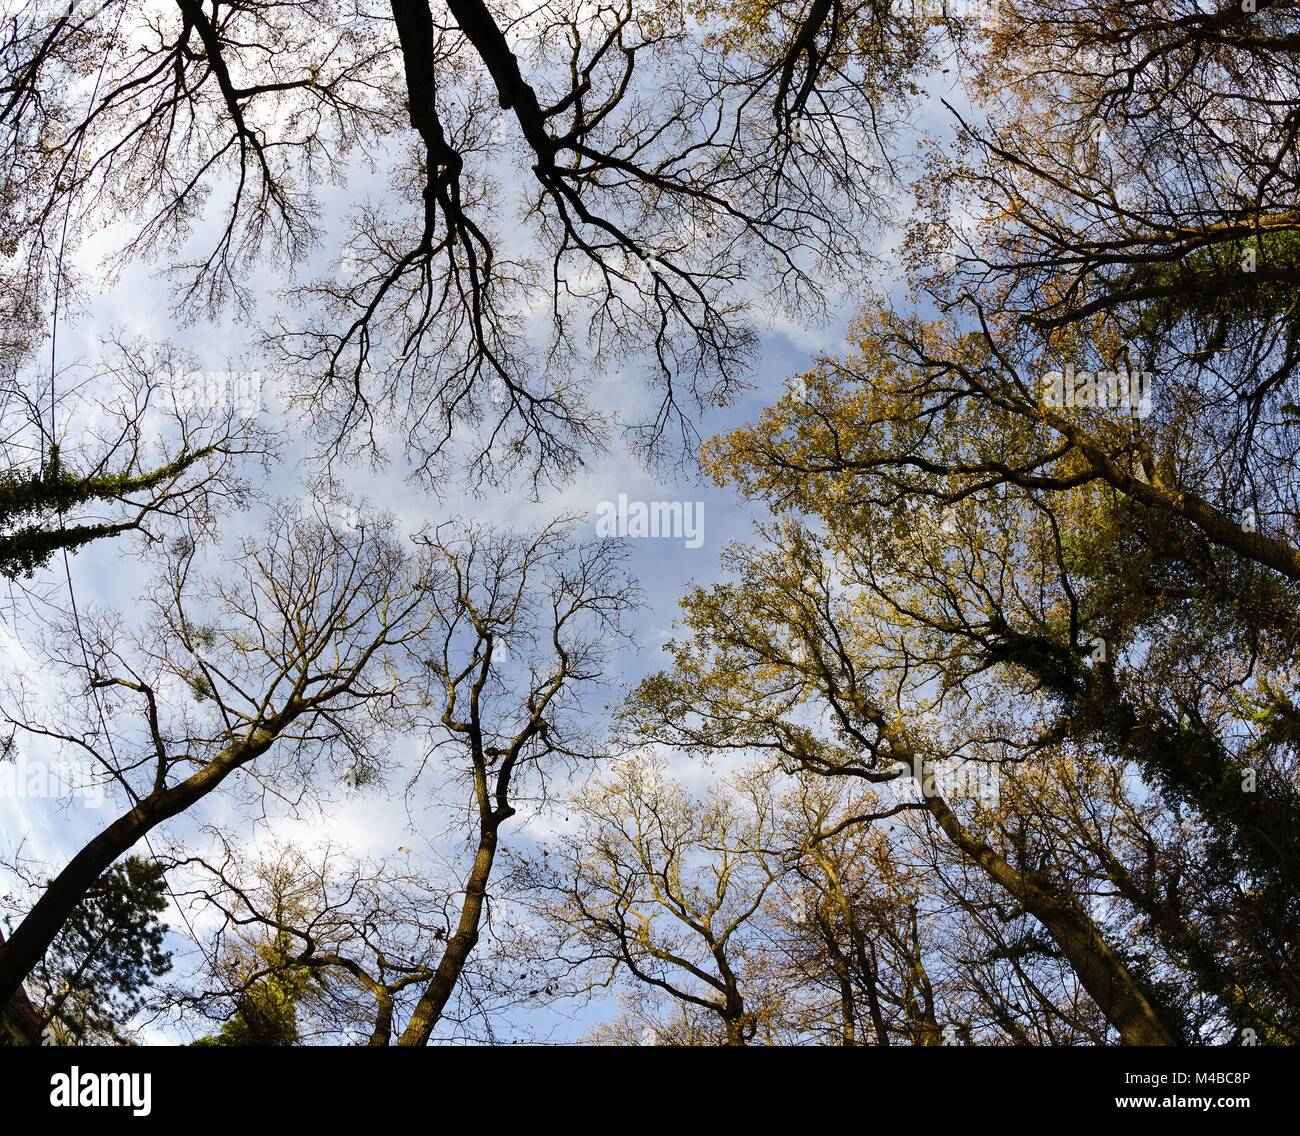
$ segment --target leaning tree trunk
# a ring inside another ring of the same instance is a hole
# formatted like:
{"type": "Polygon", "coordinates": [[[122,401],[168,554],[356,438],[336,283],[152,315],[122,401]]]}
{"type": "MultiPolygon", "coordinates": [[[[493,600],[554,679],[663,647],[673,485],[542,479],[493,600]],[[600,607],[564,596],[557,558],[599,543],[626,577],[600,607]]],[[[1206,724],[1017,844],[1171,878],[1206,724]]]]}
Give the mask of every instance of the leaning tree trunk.
{"type": "Polygon", "coordinates": [[[221,783],[231,773],[266,750],[278,733],[263,728],[223,752],[182,782],[150,794],[89,841],[55,877],[0,951],[0,1007],[7,1007],[27,977],[42,958],[93,884],[109,867],[155,827],[191,806],[221,783]]]}
{"type": "Polygon", "coordinates": [[[1050,881],[1034,871],[1018,871],[988,845],[966,831],[958,818],[940,796],[924,794],[926,809],[957,847],[1018,900],[1048,930],[1086,991],[1118,1032],[1124,1045],[1176,1045],[1178,1041],[1125,965],[1108,946],[1093,920],[1076,905],[1063,899],[1050,881]]]}

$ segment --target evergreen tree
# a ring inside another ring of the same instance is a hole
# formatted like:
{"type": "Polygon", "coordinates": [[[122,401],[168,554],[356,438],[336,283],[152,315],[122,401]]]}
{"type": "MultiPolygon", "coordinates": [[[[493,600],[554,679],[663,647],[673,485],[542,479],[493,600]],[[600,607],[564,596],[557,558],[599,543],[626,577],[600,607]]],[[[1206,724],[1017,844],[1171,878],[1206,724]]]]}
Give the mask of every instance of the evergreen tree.
{"type": "Polygon", "coordinates": [[[166,906],[166,885],[161,864],[133,855],[116,864],[98,880],[72,914],[27,986],[42,1030],[49,1030],[61,1045],[121,1041],[124,1028],[143,1003],[148,985],[171,968],[171,955],[161,947],[168,927],[159,918],[166,906]]]}

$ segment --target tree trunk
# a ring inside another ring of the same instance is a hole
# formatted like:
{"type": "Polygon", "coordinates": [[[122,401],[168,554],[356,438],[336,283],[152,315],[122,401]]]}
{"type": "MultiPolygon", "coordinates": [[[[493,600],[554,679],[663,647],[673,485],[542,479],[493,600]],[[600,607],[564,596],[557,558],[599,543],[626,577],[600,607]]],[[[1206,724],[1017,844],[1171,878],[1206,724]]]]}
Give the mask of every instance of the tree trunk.
{"type": "MultiPolygon", "coordinates": [[[[8,1004],[0,1003],[0,1033],[7,1034],[16,1045],[40,1045],[40,1023],[21,983],[8,1004]]],[[[0,931],[0,955],[4,953],[5,943],[4,933],[0,931]]]]}
{"type": "MultiPolygon", "coordinates": [[[[840,997],[841,1045],[848,1048],[856,1045],[856,1009],[851,974],[847,960],[835,937],[834,931],[829,921],[819,918],[818,922],[833,972],[838,984],[840,997]]],[[[843,911],[845,906],[839,894],[836,895],[843,911]]],[[[845,911],[846,920],[851,917],[851,912],[845,911]]]]}
{"type": "Polygon", "coordinates": [[[248,740],[226,750],[182,782],[149,795],[128,812],[119,817],[83,847],[48,886],[0,952],[0,1006],[7,1006],[24,980],[41,959],[92,885],[114,862],[159,824],[183,811],[217,787],[232,772],[268,749],[277,734],[265,729],[257,731],[248,740]]]}
{"type": "Polygon", "coordinates": [[[408,1024],[397,1043],[402,1046],[421,1046],[427,1043],[479,938],[479,931],[490,876],[497,848],[497,831],[501,822],[515,812],[508,807],[491,814],[491,822],[482,827],[475,858],[466,888],[466,895],[457,929],[450,939],[433,977],[424,991],[408,1024]]]}
{"type": "Polygon", "coordinates": [[[744,1034],[744,1022],[743,1017],[725,1016],[724,1020],[725,1034],[725,1046],[746,1046],[746,1041],[744,1034]]]}
{"type": "Polygon", "coordinates": [[[375,992],[377,1005],[375,1023],[372,1033],[367,1045],[373,1047],[377,1046],[384,1047],[388,1046],[391,1040],[394,1006],[392,997],[386,989],[379,987],[375,992]]]}
{"type": "Polygon", "coordinates": [[[1132,975],[1105,942],[1094,922],[1075,905],[1064,901],[1049,881],[1035,872],[1017,870],[989,846],[968,833],[944,800],[936,795],[925,795],[925,807],[954,844],[1015,898],[1047,928],[1082,985],[1117,1031],[1124,1045],[1177,1045],[1176,1035],[1164,1023],[1132,975]]]}

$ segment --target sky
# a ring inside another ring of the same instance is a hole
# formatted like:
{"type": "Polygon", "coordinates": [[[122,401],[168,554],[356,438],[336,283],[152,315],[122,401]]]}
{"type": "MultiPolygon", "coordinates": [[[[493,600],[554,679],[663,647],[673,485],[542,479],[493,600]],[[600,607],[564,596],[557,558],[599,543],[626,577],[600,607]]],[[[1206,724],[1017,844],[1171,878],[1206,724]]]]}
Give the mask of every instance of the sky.
{"type": "MultiPolygon", "coordinates": [[[[758,512],[730,489],[719,489],[683,467],[669,473],[646,469],[615,434],[608,452],[597,455],[568,485],[543,487],[539,499],[531,499],[525,485],[475,495],[449,484],[440,499],[408,481],[400,459],[382,471],[354,466],[345,478],[353,493],[394,512],[408,534],[442,518],[469,517],[511,529],[536,527],[563,513],[577,515],[580,535],[596,536],[601,504],[618,500],[700,502],[703,522],[698,548],[679,537],[628,539],[629,570],[639,581],[646,603],[632,618],[630,643],[614,657],[609,686],[591,697],[591,713],[600,714],[641,677],[667,664],[662,646],[671,636],[679,598],[692,584],[708,584],[720,577],[719,555],[729,542],[749,540],[758,512]]],[[[121,235],[106,229],[76,249],[74,265],[89,287],[60,322],[57,367],[94,366],[98,337],[111,330],[175,343],[195,355],[204,370],[226,370],[232,357],[243,357],[256,366],[255,327],[230,318],[179,324],[172,316],[172,294],[156,263],[132,262],[112,282],[105,279],[102,260],[121,235]]],[[[167,829],[175,838],[201,840],[203,824],[232,824],[250,851],[285,839],[310,845],[326,838],[361,855],[381,857],[413,842],[399,785],[382,790],[339,791],[320,813],[312,808],[295,817],[281,810],[256,825],[246,821],[243,804],[217,792],[167,829]]],[[[801,327],[773,314],[760,320],[760,343],[747,379],[753,385],[731,407],[702,411],[695,423],[703,438],[751,420],[821,353],[841,351],[856,296],[838,297],[825,324],[801,327]]],[[[86,798],[0,797],[0,832],[23,835],[23,854],[56,868],[114,815],[121,802],[110,799],[94,808],[86,798]]],[[[105,608],[132,618],[153,569],[113,544],[103,541],[70,558],[72,582],[83,613],[105,608]]],[[[574,1040],[619,1008],[609,997],[548,1010],[522,1009],[497,1024],[499,1035],[574,1040]]],[[[266,487],[269,495],[300,496],[309,456],[301,431],[269,387],[261,401],[264,424],[285,428],[289,442],[266,487]]],[[[359,197],[379,190],[378,175],[359,168],[347,187],[323,186],[324,237],[311,262],[295,266],[300,280],[328,270],[342,216],[359,197]]],[[[615,417],[652,403],[641,361],[631,361],[625,368],[594,377],[592,401],[615,417]]],[[[917,112],[911,140],[945,130],[947,117],[938,100],[960,96],[958,85],[947,76],[935,75],[917,112]]],[[[516,818],[504,840],[526,849],[564,825],[558,814],[516,818]]],[[[891,275],[901,229],[896,224],[879,235],[879,274],[862,285],[897,290],[891,275]]],[[[178,979],[199,960],[185,937],[170,935],[178,979]]],[[[261,305],[292,281],[262,273],[250,284],[261,305]]],[[[145,1027],[144,1041],[188,1040],[189,1033],[163,1021],[145,1027]]],[[[21,648],[1,625],[0,644],[7,668],[23,668],[21,648]]],[[[675,770],[689,783],[701,785],[719,772],[678,765],[675,770]]],[[[257,510],[225,521],[227,539],[257,520],[257,510]]],[[[187,918],[201,929],[204,916],[172,909],[166,918],[179,929],[187,918]]],[[[37,670],[31,678],[53,706],[58,690],[37,670]]],[[[902,190],[895,201],[900,222],[908,216],[910,195],[902,190]]],[[[25,751],[30,762],[53,756],[34,744],[25,751]]],[[[200,248],[209,230],[200,224],[192,240],[200,248]]],[[[444,850],[432,827],[430,856],[444,850]]],[[[516,174],[506,174],[502,195],[508,197],[516,174]]],[[[506,232],[507,243],[527,237],[506,232]]]]}

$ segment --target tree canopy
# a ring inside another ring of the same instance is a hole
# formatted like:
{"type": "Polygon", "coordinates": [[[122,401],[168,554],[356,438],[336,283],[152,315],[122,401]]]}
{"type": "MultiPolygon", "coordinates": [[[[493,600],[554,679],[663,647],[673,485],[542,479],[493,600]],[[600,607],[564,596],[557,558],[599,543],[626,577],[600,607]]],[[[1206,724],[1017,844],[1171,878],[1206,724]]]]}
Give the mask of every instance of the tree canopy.
{"type": "Polygon", "coordinates": [[[187,1041],[204,1048],[560,1039],[619,1045],[1290,1045],[1300,1037],[1300,32],[1294,0],[1098,0],[938,6],[875,0],[535,0],[13,0],[0,24],[0,802],[6,822],[0,1022],[15,1043],[187,1041]],[[635,497],[647,529],[600,527],[635,497]]]}

